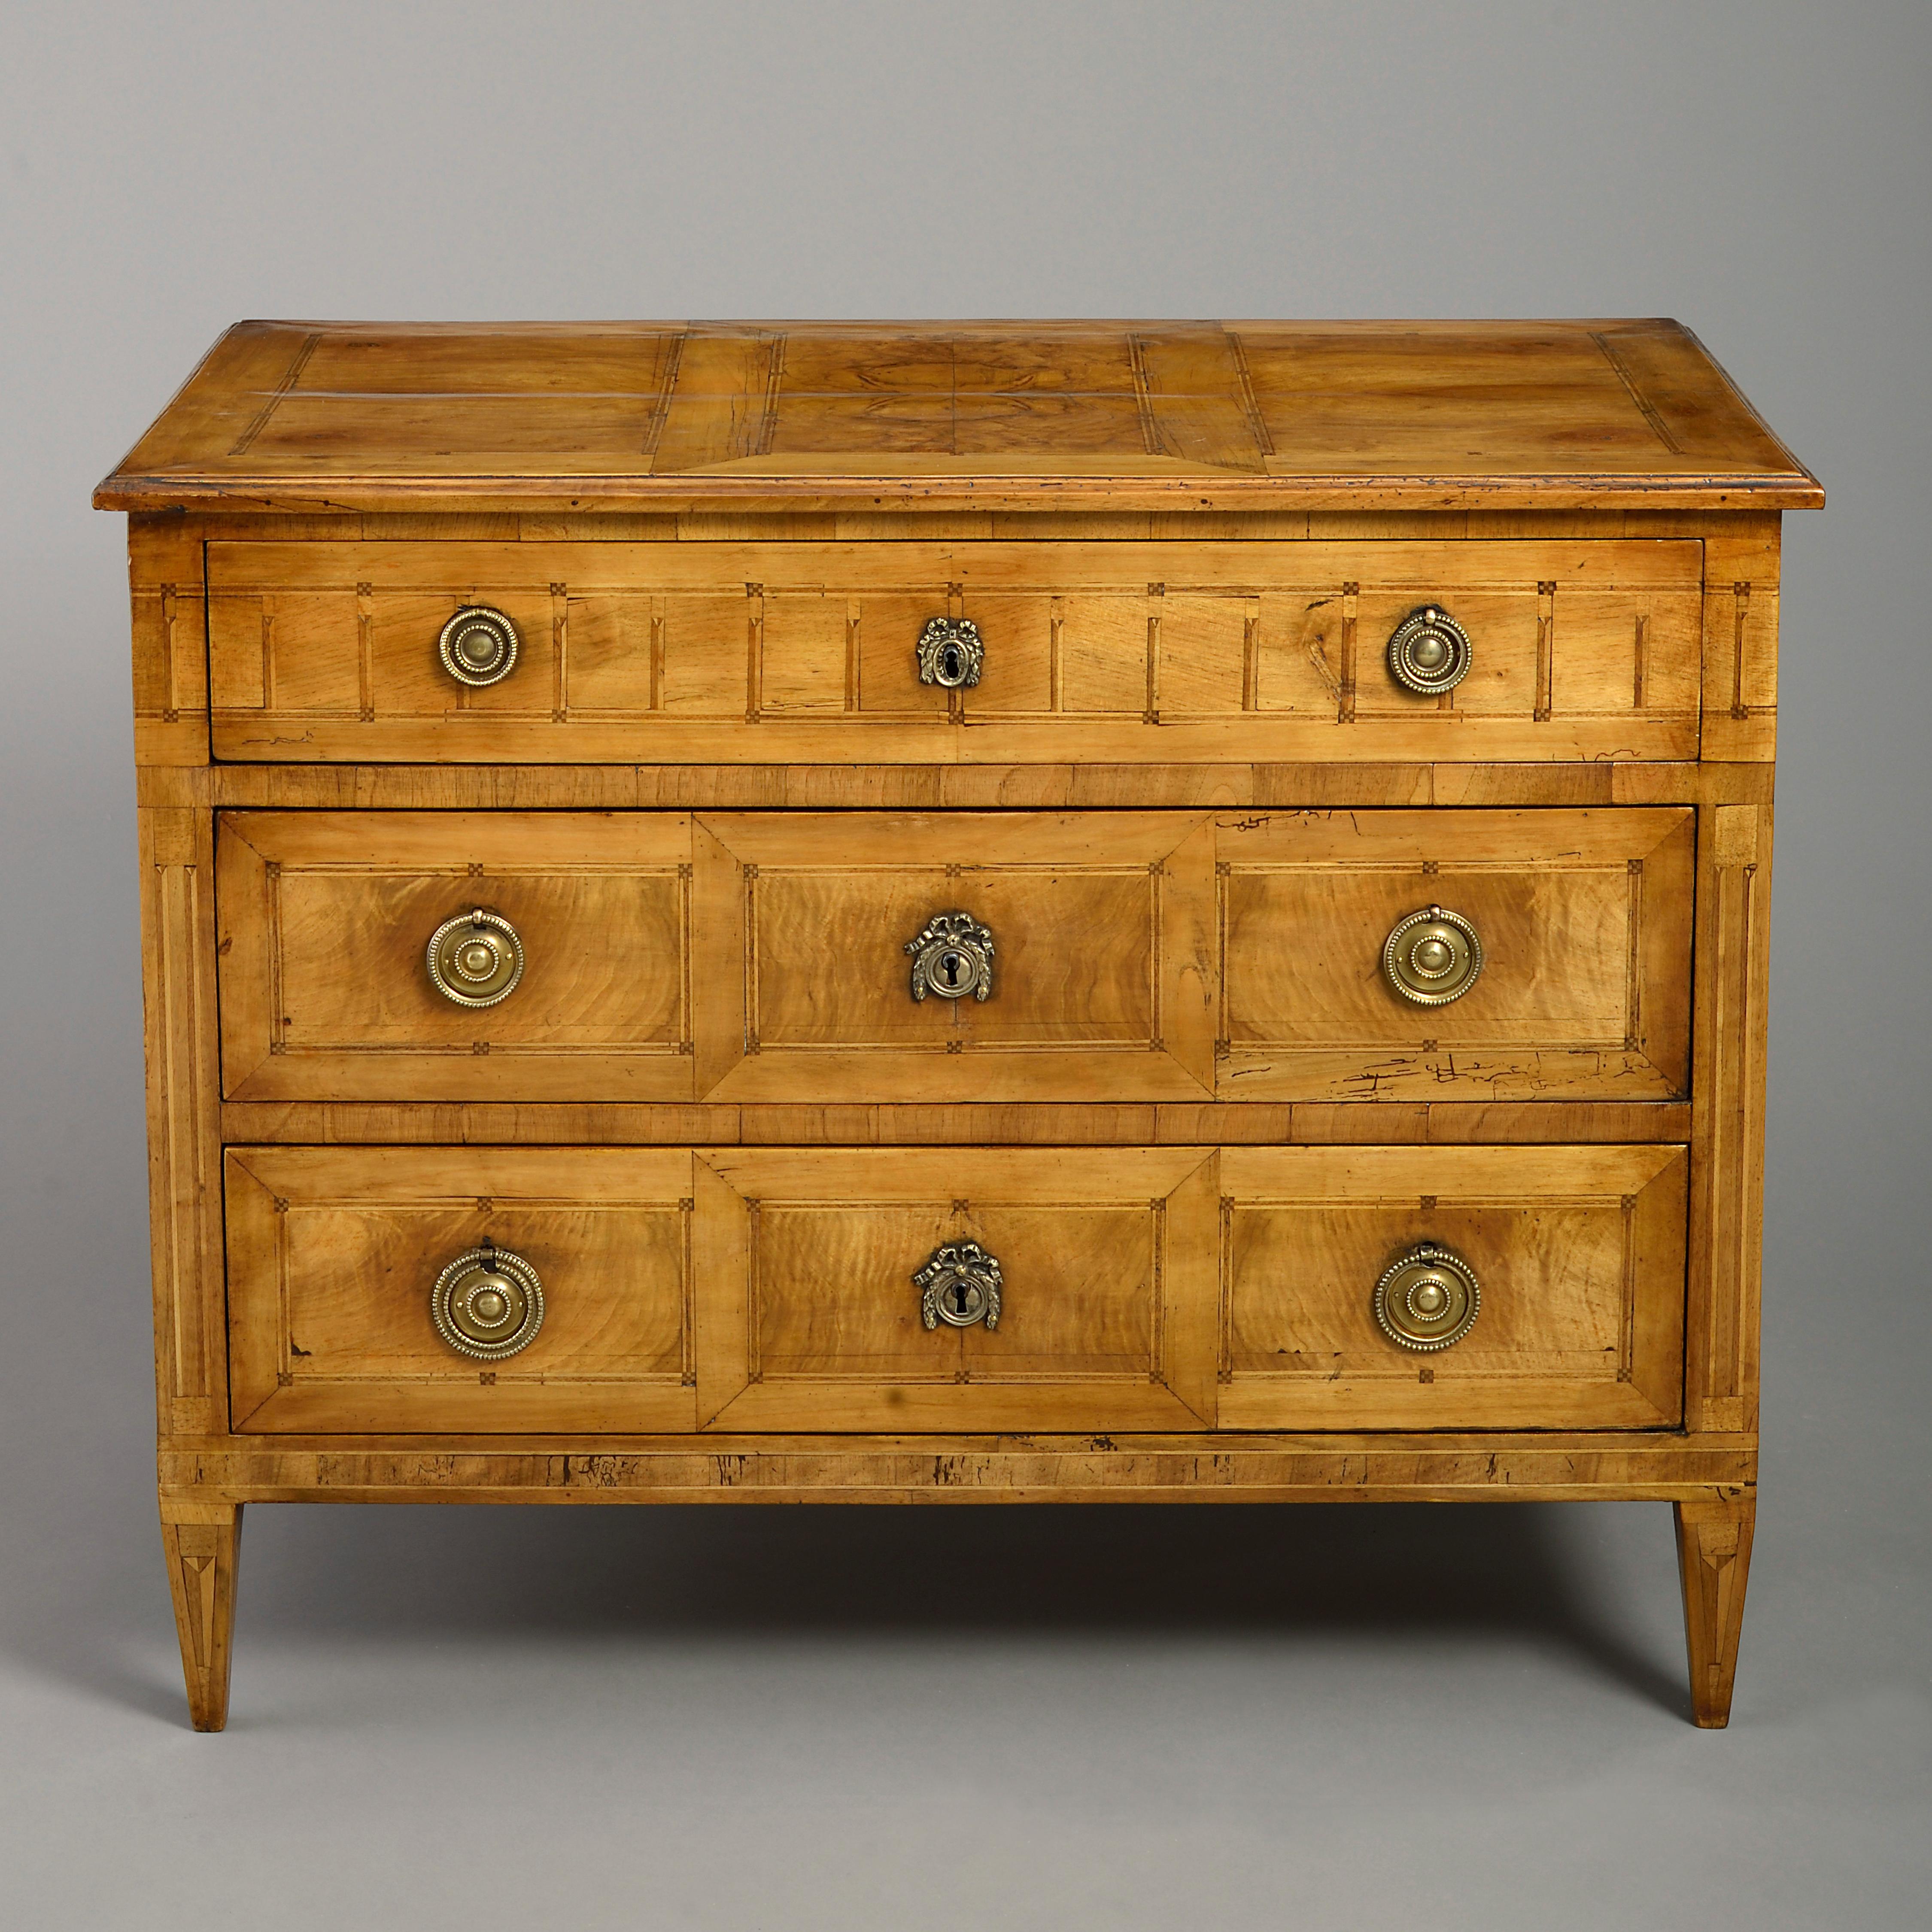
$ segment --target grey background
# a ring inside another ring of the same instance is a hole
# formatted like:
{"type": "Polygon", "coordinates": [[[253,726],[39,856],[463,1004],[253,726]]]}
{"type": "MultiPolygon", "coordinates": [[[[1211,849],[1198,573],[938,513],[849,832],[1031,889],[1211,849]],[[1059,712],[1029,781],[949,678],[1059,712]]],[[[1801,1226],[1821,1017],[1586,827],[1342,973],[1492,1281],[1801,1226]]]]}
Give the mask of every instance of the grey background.
{"type": "Polygon", "coordinates": [[[971,5],[64,5],[10,10],[0,53],[0,344],[4,352],[0,956],[5,1227],[0,1238],[0,1892],[19,1925],[840,1928],[1919,1926],[1932,1870],[1924,1183],[1928,1064],[1928,209],[1932,10],[1921,4],[971,5]],[[92,514],[86,496],[224,324],[241,317],[1676,314],[1696,328],[1832,493],[1830,509],[1788,520],[1768,1205],[1763,1502],[1734,1724],[1724,1735],[1688,1727],[1667,1513],[1662,1509],[516,1512],[257,1509],[248,1524],[232,1726],[220,1740],[186,1731],[153,1510],[133,799],[120,520],[92,514]]]}

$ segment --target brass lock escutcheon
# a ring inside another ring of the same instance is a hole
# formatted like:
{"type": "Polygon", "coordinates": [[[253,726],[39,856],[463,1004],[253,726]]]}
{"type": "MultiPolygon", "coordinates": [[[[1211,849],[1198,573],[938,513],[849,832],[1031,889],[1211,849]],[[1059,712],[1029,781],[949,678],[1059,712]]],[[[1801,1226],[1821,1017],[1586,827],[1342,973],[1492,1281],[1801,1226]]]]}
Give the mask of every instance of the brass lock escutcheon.
{"type": "Polygon", "coordinates": [[[970,620],[935,616],[926,624],[916,646],[920,682],[949,688],[976,686],[980,680],[985,656],[983,642],[976,625],[970,620]]]}
{"type": "Polygon", "coordinates": [[[975,1241],[967,1240],[941,1245],[912,1279],[920,1292],[922,1324],[930,1331],[942,1323],[962,1328],[982,1322],[989,1330],[998,1328],[1001,1310],[1002,1273],[999,1262],[975,1241]]]}
{"type": "Polygon", "coordinates": [[[1478,1280],[1468,1263],[1450,1250],[1426,1240],[1415,1246],[1388,1268],[1376,1283],[1372,1303],[1376,1321],[1388,1338],[1401,1348],[1418,1352],[1433,1352],[1450,1346],[1470,1332],[1480,1312],[1480,1298],[1478,1280]]]}
{"type": "Polygon", "coordinates": [[[903,950],[913,958],[910,988],[914,1000],[923,1001],[930,992],[952,1000],[970,996],[983,1003],[992,993],[994,944],[992,932],[968,913],[956,910],[935,914],[914,938],[905,943],[903,950]]]}
{"type": "Polygon", "coordinates": [[[439,655],[445,670],[459,682],[473,687],[488,686],[508,676],[517,660],[520,642],[514,626],[505,614],[491,607],[472,606],[459,609],[442,628],[439,638],[439,655]]]}
{"type": "Polygon", "coordinates": [[[1450,1004],[1469,990],[1482,970],[1484,956],[1475,927],[1466,916],[1437,904],[1406,915],[1389,933],[1383,952],[1385,976],[1396,994],[1414,1004],[1430,1007],[1450,1004]]]}
{"type": "Polygon", "coordinates": [[[508,920],[480,907],[443,922],[432,935],[427,949],[428,974],[437,991],[454,1004],[471,1008],[489,1007],[500,1002],[515,988],[524,972],[524,954],[521,942],[508,920]]]}
{"type": "Polygon", "coordinates": [[[542,1288],[536,1271],[527,1260],[486,1240],[480,1246],[453,1260],[441,1271],[431,1292],[430,1307],[434,1324],[444,1342],[460,1354],[483,1360],[501,1360],[524,1349],[536,1336],[544,1318],[542,1288]]]}
{"type": "Polygon", "coordinates": [[[1429,604],[1411,613],[1390,637],[1387,661],[1392,676],[1407,689],[1420,694],[1434,695],[1454,688],[1468,674],[1472,659],[1472,646],[1468,634],[1456,621],[1438,606],[1429,604]]]}

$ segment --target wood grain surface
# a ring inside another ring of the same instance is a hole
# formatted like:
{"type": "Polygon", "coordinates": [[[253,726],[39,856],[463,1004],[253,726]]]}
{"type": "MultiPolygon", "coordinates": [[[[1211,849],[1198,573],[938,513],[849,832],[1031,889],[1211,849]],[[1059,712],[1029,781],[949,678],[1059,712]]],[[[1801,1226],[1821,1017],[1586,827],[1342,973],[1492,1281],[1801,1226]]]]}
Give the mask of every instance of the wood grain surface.
{"type": "Polygon", "coordinates": [[[692,1354],[690,1155],[658,1150],[231,1148],[226,1156],[230,1343],[237,1431],[689,1430],[695,1420],[692,1354]],[[544,1313],[537,1336],[519,1354],[487,1364],[458,1354],[440,1337],[430,1316],[430,1291],[443,1268],[487,1238],[531,1264],[543,1287],[544,1313]]]}
{"type": "Polygon", "coordinates": [[[1688,1093],[1694,826],[1688,810],[1261,813],[1219,819],[1216,851],[1223,969],[1216,1093],[1223,1100],[1678,1099],[1688,1093]],[[1384,940],[1402,918],[1438,904],[1467,917],[1478,934],[1485,963],[1472,986],[1450,1004],[1412,1006],[1393,991],[1382,966],[1384,940]]]}
{"type": "Polygon", "coordinates": [[[1693,814],[1684,807],[1599,812],[904,814],[226,813],[219,825],[223,1093],[230,1100],[778,1104],[1148,1102],[1680,1100],[1688,1092],[1693,814]],[[1486,952],[1483,974],[1454,1005],[1419,1009],[1398,997],[1382,970],[1383,941],[1404,915],[1440,902],[1473,920],[1486,952]],[[433,987],[423,958],[428,936],[475,904],[511,920],[526,951],[524,980],[493,1007],[455,1006],[433,987]],[[935,914],[963,910],[994,934],[990,998],[914,999],[907,947],[935,914]]]}
{"type": "Polygon", "coordinates": [[[1682,1416],[1685,1150],[1680,1148],[1228,1149],[1220,1157],[1223,1252],[1220,1420],[1235,1428],[1306,1428],[1329,1418],[1345,1427],[1670,1426],[1682,1416]],[[1418,1356],[1388,1341],[1372,1312],[1374,1283],[1397,1256],[1425,1239],[1450,1248],[1472,1266],[1481,1286],[1481,1310],[1470,1334],[1445,1350],[1418,1356]]]}
{"type": "Polygon", "coordinates": [[[945,506],[1324,506],[1575,507],[1630,500],[1686,507],[1797,507],[1822,496],[1689,332],[1670,320],[1330,322],[1100,321],[422,324],[248,322],[232,328],[94,497],[99,508],[137,510],[225,502],[383,510],[430,506],[615,507],[794,504],[800,496],[945,506]]]}
{"type": "Polygon", "coordinates": [[[400,814],[360,813],[226,814],[218,827],[224,1093],[234,1099],[579,1098],[688,1101],[693,1082],[693,841],[691,821],[682,814],[400,814]],[[453,1004],[431,982],[426,962],[427,942],[444,922],[480,907],[509,920],[524,950],[524,974],[509,995],[485,1009],[453,1004]]]}
{"type": "Polygon", "coordinates": [[[1685,1156],[1681,1147],[1006,1149],[230,1149],[227,1158],[230,1318],[238,1430],[635,1433],[664,1430],[965,1431],[1668,1426],[1681,1414],[1685,1156]],[[521,1353],[481,1370],[435,1334],[428,1296],[440,1269],[488,1238],[535,1266],[545,1287],[544,1327],[521,1353]],[[1484,1284],[1477,1328],[1451,1348],[1420,1359],[1388,1340],[1372,1314],[1374,1282],[1397,1253],[1426,1238],[1462,1253],[1484,1284]],[[1004,1304],[996,1325],[926,1328],[914,1276],[943,1245],[974,1240],[1004,1269],[1004,1304]]]}
{"type": "Polygon", "coordinates": [[[216,754],[236,759],[758,760],[851,757],[976,763],[1064,757],[1082,747],[1111,758],[1683,758],[1696,756],[1704,604],[1702,548],[1694,541],[1522,541],[1490,542],[874,544],[215,542],[208,549],[209,676],[216,754]],[[1473,640],[1469,676],[1441,698],[1407,692],[1387,670],[1387,640],[1412,610],[1432,602],[1450,609],[1473,640]],[[452,614],[472,604],[500,610],[520,639],[516,666],[496,684],[470,688],[443,670],[436,640],[452,614]],[[986,644],[978,682],[952,692],[919,682],[915,644],[929,618],[969,619],[986,644]]]}

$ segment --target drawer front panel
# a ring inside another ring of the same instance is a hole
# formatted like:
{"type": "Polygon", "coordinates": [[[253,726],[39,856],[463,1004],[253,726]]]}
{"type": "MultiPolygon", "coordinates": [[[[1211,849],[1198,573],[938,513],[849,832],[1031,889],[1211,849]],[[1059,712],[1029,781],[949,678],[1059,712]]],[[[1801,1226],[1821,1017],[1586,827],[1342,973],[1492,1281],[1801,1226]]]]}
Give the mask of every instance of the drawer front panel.
{"type": "Polygon", "coordinates": [[[230,1099],[689,1099],[694,1077],[692,952],[693,827],[679,814],[227,813],[217,826],[224,1093],[230,1099]],[[444,922],[480,908],[507,922],[524,953],[523,976],[495,1005],[458,1005],[437,990],[425,962],[428,942],[444,922]]]}
{"type": "Polygon", "coordinates": [[[1213,1094],[1211,824],[1200,814],[1098,812],[1081,814],[707,814],[702,822],[743,882],[730,940],[746,1002],[741,1056],[704,1097],[722,1100],[1207,1099],[1213,1094]],[[934,916],[957,912],[991,938],[988,998],[912,994],[917,940],[934,916]]]}
{"type": "Polygon", "coordinates": [[[232,1397],[235,1427],[246,1432],[677,1431],[694,1427],[692,1159],[688,1153],[523,1148],[352,1149],[253,1147],[229,1149],[225,1163],[232,1397]],[[437,1331],[430,1302],[440,1273],[488,1239],[534,1269],[543,1298],[542,1322],[527,1346],[502,1360],[478,1360],[458,1352],[437,1331]]]}
{"type": "Polygon", "coordinates": [[[1680,1420],[1688,1156],[1682,1147],[1228,1149],[1220,1157],[1224,1298],[1220,1348],[1220,1424],[1232,1429],[1660,1426],[1680,1420]],[[1480,1301],[1474,1324],[1462,1339],[1435,1352],[1412,1352],[1391,1341],[1376,1317],[1375,1285],[1406,1252],[1423,1241],[1447,1247],[1474,1271],[1480,1301]]]}
{"type": "Polygon", "coordinates": [[[700,1210],[730,1232],[734,1294],[701,1309],[700,1368],[703,1413],[718,1429],[888,1430],[1198,1429],[1213,1420],[1212,1322],[1215,1203],[1209,1151],[1046,1149],[720,1150],[701,1155],[700,1210]],[[998,1321],[927,1326],[918,1274],[944,1251],[971,1242],[999,1264],[998,1321]]]}
{"type": "Polygon", "coordinates": [[[215,754],[236,760],[1061,762],[1073,758],[1121,760],[1688,759],[1698,755],[1702,546],[1694,541],[1477,542],[1340,543],[212,543],[208,548],[210,678],[215,754]],[[1388,639],[1411,611],[1434,603],[1449,610],[1472,640],[1468,675],[1450,692],[1419,695],[1396,682],[1385,662],[1388,639]],[[499,682],[459,683],[439,658],[439,634],[458,609],[476,604],[501,611],[518,634],[516,664],[499,682]],[[979,681],[952,690],[919,681],[916,641],[934,616],[970,619],[986,646],[979,681]]]}
{"type": "Polygon", "coordinates": [[[1667,1426],[1681,1415],[1687,1156],[1682,1147],[703,1150],[231,1148],[226,1169],[232,1382],[236,1427],[245,1432],[1036,1431],[1667,1426]],[[440,1274],[478,1251],[528,1264],[542,1284],[543,1321],[525,1348],[479,1363],[440,1333],[430,1300],[440,1274]],[[1377,1317],[1376,1283],[1420,1243],[1450,1251],[1477,1282],[1474,1325],[1448,1346],[1421,1353],[1400,1345],[1377,1317]],[[975,1310],[967,1291],[974,1280],[996,1298],[975,1310]]]}
{"type": "Polygon", "coordinates": [[[1217,848],[1224,973],[1219,1095],[1226,1100],[1672,1099],[1688,1093],[1694,814],[1686,808],[1622,810],[1376,812],[1258,814],[1221,820],[1217,848]],[[1394,986],[1384,958],[1390,934],[1404,918],[1437,905],[1466,920],[1481,950],[1481,968],[1466,991],[1446,1004],[1414,1004],[1394,986]]]}
{"type": "Polygon", "coordinates": [[[218,849],[224,1093],[238,1100],[779,1102],[1667,1100],[1688,1091],[1694,818],[1688,808],[1325,813],[677,814],[232,813],[220,822],[218,849]],[[1480,972],[1450,1004],[1416,1006],[1390,982],[1385,942],[1400,921],[1438,906],[1464,922],[1482,951],[1480,972]],[[437,990],[424,962],[430,935],[475,910],[505,921],[523,950],[523,978],[495,1005],[458,1005],[437,990]],[[920,939],[934,919],[958,916],[986,943],[985,998],[914,987],[920,939]]]}

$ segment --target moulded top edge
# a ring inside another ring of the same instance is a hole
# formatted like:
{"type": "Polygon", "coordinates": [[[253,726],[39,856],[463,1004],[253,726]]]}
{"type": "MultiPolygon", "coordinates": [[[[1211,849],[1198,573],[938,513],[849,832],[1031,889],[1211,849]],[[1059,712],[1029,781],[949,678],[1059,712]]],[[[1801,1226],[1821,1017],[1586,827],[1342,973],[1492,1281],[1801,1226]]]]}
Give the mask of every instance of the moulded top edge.
{"type": "Polygon", "coordinates": [[[794,508],[870,501],[896,507],[1240,508],[1390,508],[1804,507],[1824,494],[1690,332],[1669,320],[1589,322],[1058,322],[476,324],[241,323],[223,337],[94,500],[104,509],[155,509],[201,505],[382,510],[454,506],[794,508]]]}

